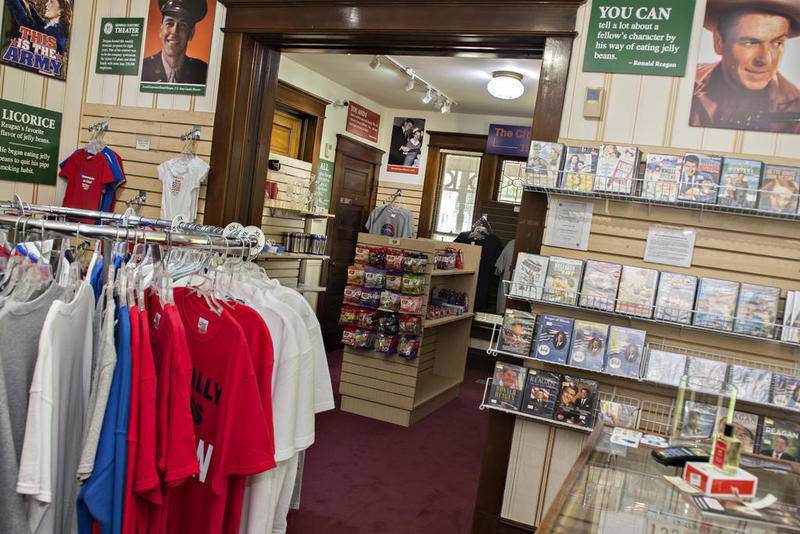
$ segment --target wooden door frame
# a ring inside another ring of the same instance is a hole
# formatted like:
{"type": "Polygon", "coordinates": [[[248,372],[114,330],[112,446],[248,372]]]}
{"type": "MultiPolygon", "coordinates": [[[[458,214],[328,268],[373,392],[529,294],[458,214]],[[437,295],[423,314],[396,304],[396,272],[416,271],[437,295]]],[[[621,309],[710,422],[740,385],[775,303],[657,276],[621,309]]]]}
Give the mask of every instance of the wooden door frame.
{"type": "Polygon", "coordinates": [[[317,169],[319,159],[326,109],[331,102],[286,82],[279,80],[275,98],[276,103],[284,108],[302,115],[306,125],[303,135],[300,157],[299,159],[312,163],[312,169],[317,169]]]}

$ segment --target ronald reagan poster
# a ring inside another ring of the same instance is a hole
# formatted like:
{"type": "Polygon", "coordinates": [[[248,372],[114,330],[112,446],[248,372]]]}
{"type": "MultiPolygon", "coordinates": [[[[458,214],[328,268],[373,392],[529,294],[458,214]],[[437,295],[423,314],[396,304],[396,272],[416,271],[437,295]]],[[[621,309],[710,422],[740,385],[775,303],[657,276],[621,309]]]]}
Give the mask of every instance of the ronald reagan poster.
{"type": "Polygon", "coordinates": [[[66,80],[73,12],[73,0],[4,0],[4,7],[2,33],[2,55],[0,60],[3,64],[19,68],[53,78],[66,80]]]}

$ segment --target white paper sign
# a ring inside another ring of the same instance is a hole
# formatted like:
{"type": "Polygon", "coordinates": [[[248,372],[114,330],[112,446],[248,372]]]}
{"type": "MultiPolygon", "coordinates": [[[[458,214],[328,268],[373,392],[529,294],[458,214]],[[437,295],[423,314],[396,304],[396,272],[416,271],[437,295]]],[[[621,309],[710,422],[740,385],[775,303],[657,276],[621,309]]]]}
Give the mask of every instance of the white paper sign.
{"type": "Polygon", "coordinates": [[[649,229],[644,258],[645,262],[670,265],[687,268],[691,267],[696,237],[696,230],[688,228],[677,228],[657,226],[651,226],[649,229]]]}
{"type": "Polygon", "coordinates": [[[137,137],[136,140],[136,147],[134,147],[138,150],[150,150],[150,139],[147,137],[137,137]]]}
{"type": "Polygon", "coordinates": [[[593,213],[593,203],[560,199],[555,199],[549,206],[545,239],[545,245],[584,251],[588,250],[588,245],[593,213]]]}

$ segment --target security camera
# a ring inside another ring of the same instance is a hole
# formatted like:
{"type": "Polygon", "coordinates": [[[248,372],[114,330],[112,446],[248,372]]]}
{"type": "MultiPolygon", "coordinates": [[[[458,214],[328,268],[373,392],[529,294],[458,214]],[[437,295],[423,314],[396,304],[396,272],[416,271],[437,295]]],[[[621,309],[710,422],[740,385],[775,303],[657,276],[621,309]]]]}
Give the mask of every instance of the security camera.
{"type": "Polygon", "coordinates": [[[333,107],[348,107],[349,105],[349,101],[347,100],[336,100],[333,105],[335,106],[333,107]]]}

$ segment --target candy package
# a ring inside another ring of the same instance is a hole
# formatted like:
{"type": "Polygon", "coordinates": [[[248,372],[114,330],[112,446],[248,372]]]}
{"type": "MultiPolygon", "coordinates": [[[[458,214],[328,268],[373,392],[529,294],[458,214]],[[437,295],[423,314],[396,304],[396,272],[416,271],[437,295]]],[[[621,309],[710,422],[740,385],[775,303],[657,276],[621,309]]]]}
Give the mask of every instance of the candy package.
{"type": "Polygon", "coordinates": [[[424,274],[426,270],[427,264],[427,257],[420,255],[406,255],[403,260],[404,264],[404,272],[408,273],[419,274],[424,274]]]}
{"type": "Polygon", "coordinates": [[[402,286],[403,275],[397,274],[391,274],[387,273],[385,279],[384,283],[387,290],[398,292],[401,292],[402,286]]]}
{"type": "Polygon", "coordinates": [[[400,308],[401,296],[400,294],[385,290],[381,292],[380,303],[379,309],[384,311],[391,312],[397,312],[400,308]]]}
{"type": "Polygon", "coordinates": [[[400,312],[404,314],[412,314],[419,315],[422,313],[423,301],[423,296],[418,296],[402,295],[401,297],[400,312]]]}
{"type": "Polygon", "coordinates": [[[398,339],[396,336],[380,333],[376,335],[374,347],[375,350],[384,354],[394,354],[397,350],[398,343],[398,339]]]}
{"type": "Polygon", "coordinates": [[[354,265],[347,268],[347,284],[361,286],[365,285],[366,267],[358,265],[354,265]]]}
{"type": "Polygon", "coordinates": [[[360,309],[356,307],[350,306],[343,306],[341,310],[340,315],[339,324],[343,326],[356,326],[359,321],[359,317],[360,309]]]}
{"type": "Polygon", "coordinates": [[[361,288],[360,305],[364,307],[375,309],[379,308],[380,302],[381,290],[376,288],[361,288]]]}
{"type": "Polygon", "coordinates": [[[386,270],[392,272],[398,272],[402,273],[404,269],[403,265],[404,255],[402,251],[395,249],[386,249],[385,262],[386,270]]]}
{"type": "Polygon", "coordinates": [[[355,342],[353,346],[360,349],[366,349],[370,350],[374,347],[375,334],[367,330],[357,329],[355,335],[355,342]]]}
{"type": "Polygon", "coordinates": [[[398,332],[398,315],[391,313],[383,313],[379,319],[378,327],[378,331],[390,335],[396,335],[398,332]]]}
{"type": "Polygon", "coordinates": [[[366,271],[364,284],[366,287],[377,288],[383,288],[386,274],[386,270],[369,267],[366,271]]]}
{"type": "Polygon", "coordinates": [[[425,281],[424,275],[406,273],[403,275],[402,288],[402,293],[408,295],[419,295],[423,294],[425,281]]]}
{"type": "Polygon", "coordinates": [[[418,335],[422,333],[422,318],[419,316],[401,315],[399,319],[399,330],[401,334],[414,335],[418,335]]]}
{"type": "Polygon", "coordinates": [[[344,304],[361,305],[361,299],[362,287],[358,286],[349,286],[349,285],[344,288],[343,301],[344,304]]]}
{"type": "Polygon", "coordinates": [[[379,319],[381,315],[377,310],[367,309],[363,309],[359,311],[358,322],[358,326],[363,329],[370,330],[377,330],[379,325],[379,319]]]}
{"type": "Polygon", "coordinates": [[[356,334],[357,330],[354,328],[345,328],[342,335],[342,341],[343,345],[350,346],[355,346],[356,340],[356,334]]]}
{"type": "Polygon", "coordinates": [[[385,249],[381,247],[369,247],[369,265],[376,268],[383,269],[385,268],[385,249]]]}
{"type": "Polygon", "coordinates": [[[356,246],[354,262],[358,265],[369,265],[369,247],[360,244],[356,246]]]}
{"type": "Polygon", "coordinates": [[[397,350],[398,356],[407,360],[413,360],[417,358],[420,346],[419,338],[413,337],[400,337],[398,343],[397,350]]]}

